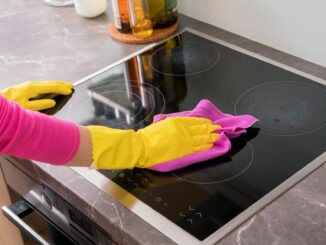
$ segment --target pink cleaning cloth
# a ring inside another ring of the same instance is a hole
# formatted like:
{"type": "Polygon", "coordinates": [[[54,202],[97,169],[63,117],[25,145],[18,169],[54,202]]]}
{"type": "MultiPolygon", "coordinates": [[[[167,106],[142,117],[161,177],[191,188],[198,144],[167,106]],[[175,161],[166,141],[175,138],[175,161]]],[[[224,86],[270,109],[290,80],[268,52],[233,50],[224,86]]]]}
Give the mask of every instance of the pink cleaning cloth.
{"type": "Polygon", "coordinates": [[[198,117],[210,119],[215,125],[220,125],[221,129],[215,131],[220,134],[213,147],[207,150],[199,152],[177,159],[165,162],[154,166],[149,169],[161,172],[166,172],[175,170],[186,167],[190,165],[214,158],[222,155],[228,152],[231,148],[231,143],[229,139],[234,138],[246,133],[246,129],[252,126],[257,120],[256,118],[250,115],[245,115],[235,116],[228,114],[222,112],[217,108],[208,100],[201,100],[197,106],[191,111],[187,111],[175,113],[167,114],[159,114],[154,117],[154,123],[165,119],[171,117],[198,117]]]}
{"type": "Polygon", "coordinates": [[[56,165],[62,165],[70,161],[75,155],[79,149],[80,139],[79,129],[76,124],[37,112],[26,110],[14,102],[7,101],[4,97],[0,96],[0,154],[7,154],[21,158],[39,161],[49,163],[56,165]]]}

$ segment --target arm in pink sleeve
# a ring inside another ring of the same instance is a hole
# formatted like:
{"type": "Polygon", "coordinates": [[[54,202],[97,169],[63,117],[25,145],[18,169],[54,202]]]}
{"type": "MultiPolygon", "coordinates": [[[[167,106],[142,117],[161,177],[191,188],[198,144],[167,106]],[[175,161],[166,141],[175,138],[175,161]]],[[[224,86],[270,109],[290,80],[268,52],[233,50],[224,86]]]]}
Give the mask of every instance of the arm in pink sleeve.
{"type": "Polygon", "coordinates": [[[52,116],[48,116],[39,112],[28,111],[13,102],[7,101],[4,97],[0,96],[0,154],[7,154],[21,158],[34,160],[49,163],[56,165],[62,165],[70,161],[77,153],[80,143],[80,136],[78,126],[74,123],[62,120],[52,116]]]}

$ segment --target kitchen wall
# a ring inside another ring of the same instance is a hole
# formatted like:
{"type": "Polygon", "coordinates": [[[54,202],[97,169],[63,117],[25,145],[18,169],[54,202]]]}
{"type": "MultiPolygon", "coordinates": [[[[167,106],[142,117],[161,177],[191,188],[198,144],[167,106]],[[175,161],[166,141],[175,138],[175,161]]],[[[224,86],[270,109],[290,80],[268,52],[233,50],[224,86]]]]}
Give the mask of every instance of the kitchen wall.
{"type": "Polygon", "coordinates": [[[326,0],[224,0],[178,0],[179,11],[184,14],[256,41],[286,52],[326,67],[326,0]]]}

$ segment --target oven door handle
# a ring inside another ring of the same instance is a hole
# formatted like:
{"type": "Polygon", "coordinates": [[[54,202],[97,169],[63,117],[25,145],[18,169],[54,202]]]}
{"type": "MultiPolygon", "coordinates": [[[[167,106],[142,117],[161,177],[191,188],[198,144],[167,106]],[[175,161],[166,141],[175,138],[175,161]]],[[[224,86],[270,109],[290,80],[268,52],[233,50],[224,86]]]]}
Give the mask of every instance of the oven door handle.
{"type": "Polygon", "coordinates": [[[2,211],[4,215],[5,216],[15,225],[22,231],[24,232],[32,239],[38,244],[47,245],[51,245],[31,227],[21,218],[34,211],[26,202],[25,200],[21,200],[9,206],[2,206],[2,211]]]}

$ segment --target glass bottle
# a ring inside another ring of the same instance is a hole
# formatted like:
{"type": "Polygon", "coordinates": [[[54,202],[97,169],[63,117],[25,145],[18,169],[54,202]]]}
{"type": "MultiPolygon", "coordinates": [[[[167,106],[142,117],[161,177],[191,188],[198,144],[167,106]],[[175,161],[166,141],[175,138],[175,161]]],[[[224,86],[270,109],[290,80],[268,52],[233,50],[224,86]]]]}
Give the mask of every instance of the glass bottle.
{"type": "Polygon", "coordinates": [[[144,0],[144,10],[150,17],[155,28],[164,28],[169,26],[173,24],[177,21],[178,17],[177,0],[144,0]]]}
{"type": "Polygon", "coordinates": [[[128,0],[112,0],[112,5],[115,23],[115,25],[118,31],[119,31],[122,33],[130,33],[131,31],[130,23],[129,21],[129,17],[128,0]]]}
{"type": "Polygon", "coordinates": [[[151,36],[153,32],[153,28],[152,23],[149,17],[145,13],[143,7],[143,0],[129,0],[128,2],[130,19],[130,23],[132,31],[132,33],[135,37],[142,38],[146,38],[151,36]]]}

